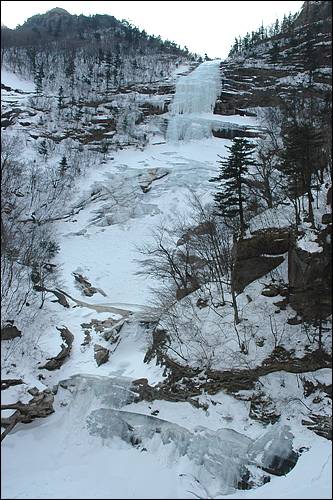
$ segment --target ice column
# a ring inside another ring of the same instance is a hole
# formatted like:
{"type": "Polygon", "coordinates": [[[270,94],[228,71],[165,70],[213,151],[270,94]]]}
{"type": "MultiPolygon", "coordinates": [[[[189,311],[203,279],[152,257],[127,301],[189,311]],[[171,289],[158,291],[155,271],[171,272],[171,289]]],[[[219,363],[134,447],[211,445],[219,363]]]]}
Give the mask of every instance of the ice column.
{"type": "Polygon", "coordinates": [[[176,90],[174,98],[169,110],[170,116],[167,131],[167,140],[173,142],[184,140],[200,139],[211,136],[211,126],[209,120],[205,119],[200,119],[200,115],[209,113],[213,113],[216,100],[221,91],[220,60],[206,61],[200,65],[191,73],[187,76],[180,77],[176,85],[176,90]]]}

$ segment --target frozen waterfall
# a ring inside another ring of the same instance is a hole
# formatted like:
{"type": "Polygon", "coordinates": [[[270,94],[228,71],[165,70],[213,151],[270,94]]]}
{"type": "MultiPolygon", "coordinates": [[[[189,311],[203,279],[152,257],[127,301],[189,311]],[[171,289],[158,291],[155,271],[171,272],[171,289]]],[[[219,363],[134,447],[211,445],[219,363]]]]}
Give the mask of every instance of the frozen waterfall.
{"type": "Polygon", "coordinates": [[[211,136],[211,124],[207,117],[207,113],[213,113],[216,100],[221,91],[220,60],[206,61],[200,65],[191,73],[187,76],[181,77],[176,85],[176,90],[173,102],[171,103],[169,112],[170,116],[166,136],[168,141],[175,142],[182,140],[189,140],[206,138],[211,136]],[[203,121],[201,115],[206,115],[203,121]]]}

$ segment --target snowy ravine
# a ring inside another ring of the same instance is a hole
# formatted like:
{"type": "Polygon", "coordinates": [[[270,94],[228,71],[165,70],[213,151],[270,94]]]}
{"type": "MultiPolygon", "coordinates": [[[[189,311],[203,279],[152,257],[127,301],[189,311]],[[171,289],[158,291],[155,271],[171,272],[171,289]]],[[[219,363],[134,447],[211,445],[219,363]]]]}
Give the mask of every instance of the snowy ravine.
{"type": "MultiPolygon", "coordinates": [[[[305,428],[298,431],[292,420],[294,408],[289,408],[279,423],[266,427],[249,419],[248,401],[238,400],[222,392],[214,396],[201,394],[200,403],[209,403],[209,409],[196,408],[185,402],[156,401],[135,403],[131,381],[145,376],[152,385],[164,379],[163,368],[143,361],[149,343],[145,329],[140,322],[142,311],[152,297],[150,286],[157,284],[137,275],[140,245],[150,240],[152,229],[178,214],[185,217],[189,210],[191,192],[195,192],[205,202],[211,201],[213,187],[209,180],[217,171],[217,155],[224,156],[229,140],[211,137],[214,122],[256,126],[255,118],[214,116],[213,110],[220,83],[220,60],[202,63],[190,76],[180,78],[168,117],[167,142],[159,136],[142,151],[131,149],[118,151],[102,165],[94,166],[78,183],[77,193],[72,201],[73,215],[55,226],[61,249],[55,260],[61,269],[61,289],[77,300],[67,309],[48,301],[27,337],[25,350],[36,363],[22,362],[21,352],[11,353],[11,362],[21,363],[25,382],[41,390],[59,384],[55,397],[55,414],[25,425],[19,423],[2,443],[2,498],[224,498],[298,498],[310,498],[320,490],[318,498],[330,498],[330,443],[305,428]],[[111,347],[98,330],[90,330],[92,342],[85,344],[84,326],[95,320],[120,319],[113,308],[125,309],[131,317],[121,330],[121,341],[113,347],[109,361],[98,367],[94,359],[94,344],[111,347]],[[272,477],[270,482],[254,490],[239,492],[235,488],[247,468],[258,486],[264,483],[262,467],[275,456],[282,460],[293,449],[299,450],[311,443],[311,451],[301,453],[295,468],[285,477],[272,477]],[[37,364],[58,353],[61,339],[56,326],[66,325],[75,337],[70,357],[59,371],[43,372],[44,379],[40,380],[37,364]],[[83,273],[98,291],[91,297],[84,296],[71,273],[83,273]],[[145,193],[141,186],[155,175],[156,179],[145,193]],[[79,301],[90,305],[80,307],[79,301]]],[[[274,374],[264,382],[279,394],[281,407],[284,401],[280,393],[280,374],[274,374]]],[[[5,402],[20,399],[23,386],[15,386],[5,392],[5,402]]],[[[317,374],[318,380],[327,381],[329,374],[324,369],[317,374]]],[[[287,383],[297,388],[297,376],[290,374],[287,383]]],[[[295,389],[295,398],[301,397],[301,389],[295,389]]]]}

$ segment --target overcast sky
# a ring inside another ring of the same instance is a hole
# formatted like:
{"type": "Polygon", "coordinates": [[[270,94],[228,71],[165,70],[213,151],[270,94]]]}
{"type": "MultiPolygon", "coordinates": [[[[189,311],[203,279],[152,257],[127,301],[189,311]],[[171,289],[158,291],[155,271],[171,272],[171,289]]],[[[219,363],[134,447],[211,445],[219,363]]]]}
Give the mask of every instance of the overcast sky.
{"type": "Polygon", "coordinates": [[[302,7],[303,1],[171,1],[126,1],[1,1],[1,22],[10,28],[14,28],[19,24],[23,24],[26,19],[36,14],[45,12],[55,7],[62,7],[72,14],[107,14],[112,15],[118,19],[126,19],[141,29],[145,29],[148,34],[160,35],[164,39],[171,40],[182,46],[186,45],[190,51],[202,54],[206,53],[211,57],[226,57],[235,37],[258,28],[262,22],[267,25],[286,14],[296,12],[302,7]]]}

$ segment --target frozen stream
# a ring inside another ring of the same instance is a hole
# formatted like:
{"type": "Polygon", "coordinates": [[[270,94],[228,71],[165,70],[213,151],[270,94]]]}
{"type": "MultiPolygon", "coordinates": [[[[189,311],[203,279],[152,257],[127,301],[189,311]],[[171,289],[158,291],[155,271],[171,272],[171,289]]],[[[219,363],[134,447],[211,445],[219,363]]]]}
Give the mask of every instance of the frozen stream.
{"type": "MultiPolygon", "coordinates": [[[[151,287],[156,285],[155,281],[136,275],[139,268],[137,260],[140,256],[138,248],[151,240],[152,230],[162,223],[170,224],[175,215],[185,219],[190,210],[190,200],[193,192],[200,196],[204,203],[211,201],[214,187],[208,180],[218,171],[217,159],[226,153],[225,147],[230,141],[212,137],[212,124],[255,125],[255,118],[235,116],[227,117],[213,115],[213,108],[220,89],[220,60],[204,62],[187,76],[180,77],[176,87],[176,92],[170,109],[166,143],[150,144],[144,151],[132,150],[119,151],[114,155],[114,159],[103,166],[90,172],[82,182],[75,204],[86,203],[86,208],[65,224],[59,225],[61,235],[61,252],[57,258],[66,280],[66,290],[74,297],[78,296],[71,273],[76,272],[84,274],[94,286],[103,290],[106,295],[105,303],[147,304],[151,297],[151,287]],[[140,186],[141,179],[148,177],[153,170],[166,172],[165,177],[153,182],[148,192],[143,192],[140,186]],[[92,201],[94,193],[101,193],[92,201]]],[[[100,306],[103,302],[102,295],[96,294],[88,300],[100,306]]]]}
{"type": "Polygon", "coordinates": [[[133,411],[133,403],[135,396],[130,386],[131,380],[124,377],[116,378],[80,375],[61,382],[56,398],[55,413],[46,419],[37,421],[30,425],[29,431],[18,425],[13,432],[4,451],[4,474],[14,475],[13,466],[20,471],[20,483],[15,485],[6,483],[3,493],[7,499],[15,492],[15,498],[30,498],[27,493],[31,487],[31,476],[37,469],[41,480],[32,482],[35,498],[194,498],[189,488],[202,498],[212,498],[219,494],[229,494],[240,488],[240,481],[247,479],[258,485],[269,480],[270,475],[262,470],[273,466],[283,468],[286,460],[294,459],[292,448],[292,435],[287,426],[275,426],[265,432],[257,439],[252,439],[232,429],[220,428],[215,431],[199,425],[191,431],[184,427],[153,416],[140,414],[133,411]],[[33,451],[33,461],[25,453],[17,453],[23,438],[26,447],[33,451]]]}

